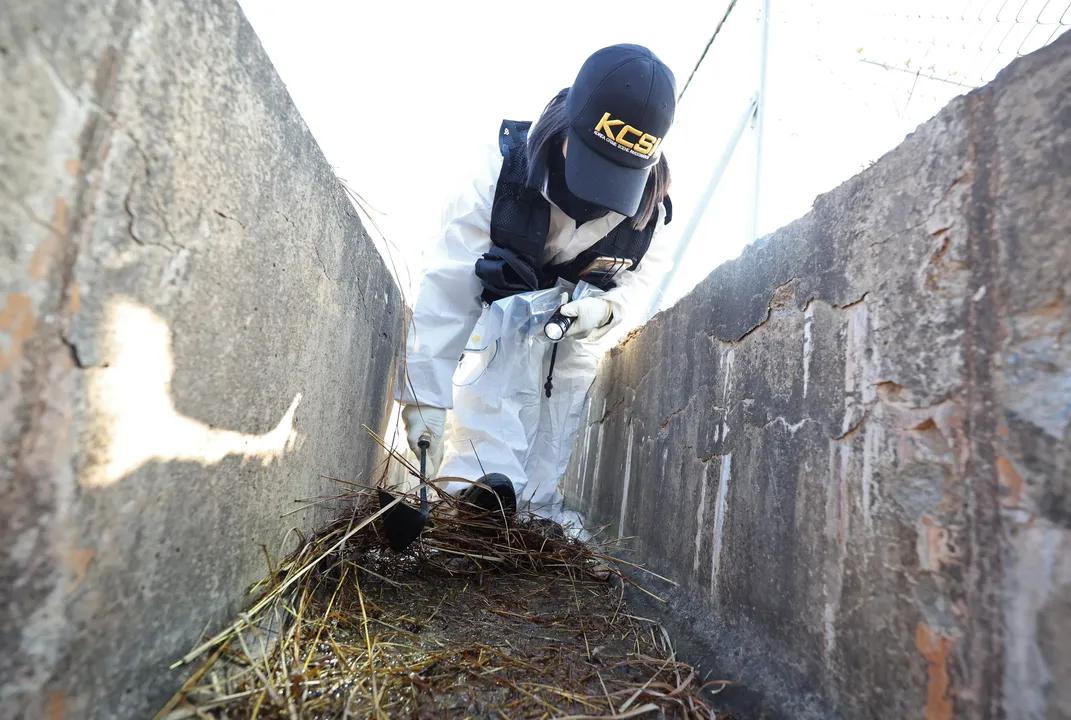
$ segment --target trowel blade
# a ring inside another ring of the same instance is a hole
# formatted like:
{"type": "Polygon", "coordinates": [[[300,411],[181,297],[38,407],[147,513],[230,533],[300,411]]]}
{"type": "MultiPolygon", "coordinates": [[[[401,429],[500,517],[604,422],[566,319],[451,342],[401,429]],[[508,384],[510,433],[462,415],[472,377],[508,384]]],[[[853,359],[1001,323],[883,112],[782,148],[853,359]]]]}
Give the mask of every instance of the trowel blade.
{"type": "MultiPolygon", "coordinates": [[[[421,533],[427,522],[427,516],[418,509],[400,502],[385,513],[383,518],[385,531],[391,548],[396,551],[405,551],[421,533]]],[[[381,508],[385,507],[396,499],[390,493],[380,490],[378,495],[381,508]]]]}

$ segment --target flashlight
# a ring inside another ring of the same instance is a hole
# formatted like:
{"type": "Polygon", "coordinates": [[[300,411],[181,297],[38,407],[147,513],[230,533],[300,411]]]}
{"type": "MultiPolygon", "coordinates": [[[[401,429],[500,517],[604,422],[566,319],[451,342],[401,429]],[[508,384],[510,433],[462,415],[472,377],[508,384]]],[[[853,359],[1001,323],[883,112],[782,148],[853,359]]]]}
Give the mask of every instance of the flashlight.
{"type": "Polygon", "coordinates": [[[547,338],[553,342],[557,342],[563,339],[565,335],[575,318],[562,315],[559,308],[544,326],[544,333],[547,338]]]}

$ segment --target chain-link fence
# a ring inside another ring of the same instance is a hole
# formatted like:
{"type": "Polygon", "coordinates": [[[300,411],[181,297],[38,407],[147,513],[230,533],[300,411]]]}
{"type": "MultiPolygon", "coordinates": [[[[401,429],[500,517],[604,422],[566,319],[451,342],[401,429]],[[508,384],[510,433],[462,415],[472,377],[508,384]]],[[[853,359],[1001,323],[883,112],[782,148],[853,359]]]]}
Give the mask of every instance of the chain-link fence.
{"type": "Polygon", "coordinates": [[[932,114],[956,95],[988,83],[1012,60],[1051,43],[1071,26],[1071,2],[1064,0],[933,0],[926,2],[912,0],[872,12],[859,14],[855,23],[859,45],[857,49],[858,61],[872,71],[874,84],[883,84],[895,98],[899,116],[915,119],[911,106],[920,102],[926,114],[932,114]]]}
{"type": "Polygon", "coordinates": [[[806,213],[813,200],[877,160],[957,96],[988,82],[1013,59],[1052,43],[1071,26],[1071,0],[828,0],[724,0],[728,12],[679,104],[675,143],[665,149],[674,167],[680,219],[668,233],[670,241],[683,244],[675,270],[651,308],[664,307],[685,294],[717,265],[738,254],[744,245],[806,213]]]}
{"type": "Polygon", "coordinates": [[[1030,53],[1050,43],[1071,26],[1071,3],[1066,0],[970,0],[956,12],[948,12],[953,6],[948,3],[915,0],[897,3],[894,10],[875,12],[868,17],[870,32],[864,33],[866,44],[859,47],[860,61],[887,70],[906,73],[916,78],[941,82],[968,88],[978,87],[992,80],[998,71],[1014,58],[1030,53]],[[942,12],[935,12],[943,5],[951,5],[942,12]]]}

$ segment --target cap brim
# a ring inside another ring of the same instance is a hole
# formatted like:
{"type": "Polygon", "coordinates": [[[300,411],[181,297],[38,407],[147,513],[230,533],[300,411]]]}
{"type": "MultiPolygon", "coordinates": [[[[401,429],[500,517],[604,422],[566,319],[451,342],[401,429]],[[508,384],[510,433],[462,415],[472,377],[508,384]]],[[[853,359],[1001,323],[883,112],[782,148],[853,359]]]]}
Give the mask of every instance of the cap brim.
{"type": "Polygon", "coordinates": [[[610,161],[587,146],[574,129],[570,128],[568,133],[569,141],[566,154],[566,181],[570,192],[582,199],[630,217],[637,214],[651,168],[629,168],[610,161]]]}

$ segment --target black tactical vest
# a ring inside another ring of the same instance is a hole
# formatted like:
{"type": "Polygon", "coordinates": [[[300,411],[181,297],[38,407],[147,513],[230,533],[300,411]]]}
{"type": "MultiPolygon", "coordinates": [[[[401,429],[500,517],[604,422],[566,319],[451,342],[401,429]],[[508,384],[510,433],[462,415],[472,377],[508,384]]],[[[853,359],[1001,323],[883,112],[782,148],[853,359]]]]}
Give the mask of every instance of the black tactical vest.
{"type": "MultiPolygon", "coordinates": [[[[606,291],[615,286],[613,273],[583,273],[598,258],[614,258],[632,261],[630,271],[636,271],[649,247],[658,222],[657,213],[642,230],[635,230],[626,218],[604,237],[568,263],[543,266],[540,259],[549,233],[551,205],[541,192],[528,186],[527,135],[532,122],[503,121],[499,136],[499,144],[503,160],[491,211],[490,236],[493,246],[476,264],[476,273],[484,287],[482,298],[488,303],[514,294],[553,287],[559,278],[575,284],[581,279],[606,291]]],[[[670,222],[672,210],[671,200],[667,196],[663,201],[666,209],[665,222],[670,222]]]]}

